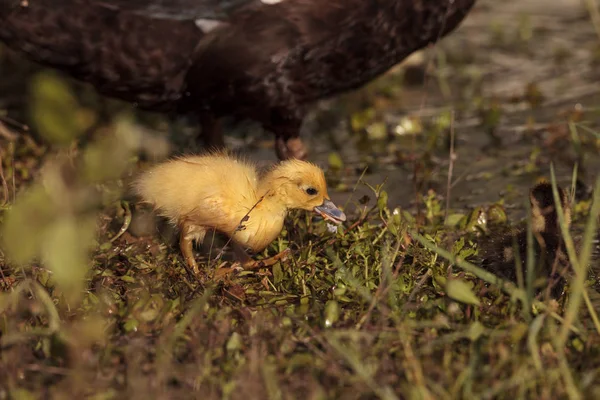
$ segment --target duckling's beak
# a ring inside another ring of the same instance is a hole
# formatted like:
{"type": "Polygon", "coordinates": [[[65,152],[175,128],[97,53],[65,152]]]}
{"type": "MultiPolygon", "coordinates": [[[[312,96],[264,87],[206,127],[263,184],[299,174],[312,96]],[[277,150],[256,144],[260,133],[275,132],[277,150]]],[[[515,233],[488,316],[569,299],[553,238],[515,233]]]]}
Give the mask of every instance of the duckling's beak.
{"type": "Polygon", "coordinates": [[[339,209],[335,205],[331,200],[325,199],[321,205],[314,208],[314,211],[321,215],[325,219],[334,223],[339,224],[342,222],[346,221],[346,217],[344,213],[339,209]]]}

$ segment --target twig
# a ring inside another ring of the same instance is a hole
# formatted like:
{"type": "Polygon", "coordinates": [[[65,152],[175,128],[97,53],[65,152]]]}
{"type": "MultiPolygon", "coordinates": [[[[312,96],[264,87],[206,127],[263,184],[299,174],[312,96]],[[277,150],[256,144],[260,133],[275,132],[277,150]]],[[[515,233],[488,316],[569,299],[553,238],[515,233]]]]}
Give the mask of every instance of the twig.
{"type": "Polygon", "coordinates": [[[70,374],[70,370],[65,368],[57,367],[46,365],[35,364],[31,364],[24,367],[26,370],[34,372],[40,372],[50,374],[66,376],[70,374]]]}
{"type": "Polygon", "coordinates": [[[3,200],[0,206],[4,206],[9,203],[9,191],[8,184],[5,177],[3,167],[3,163],[2,156],[0,153],[0,181],[2,186],[3,196],[3,200]]]}
{"type": "Polygon", "coordinates": [[[406,361],[407,377],[409,381],[416,386],[418,397],[425,400],[435,399],[429,391],[425,382],[425,378],[422,365],[421,364],[415,355],[409,338],[408,337],[401,340],[404,350],[404,354],[406,361]]]}
{"type": "Polygon", "coordinates": [[[122,204],[123,208],[125,212],[123,225],[122,226],[119,231],[110,241],[112,243],[126,232],[130,225],[132,217],[131,211],[129,205],[128,201],[123,201],[122,204]]]}
{"type": "Polygon", "coordinates": [[[17,140],[18,136],[7,127],[6,124],[1,121],[0,122],[0,137],[2,137],[12,142],[17,140]]]}
{"type": "MultiPolygon", "coordinates": [[[[220,259],[221,259],[224,253],[226,247],[231,243],[236,232],[241,231],[245,229],[244,222],[248,221],[250,217],[250,213],[261,203],[268,193],[258,199],[256,202],[245,215],[241,218],[235,231],[229,236],[227,241],[219,253],[215,258],[215,262],[220,259]]],[[[210,265],[210,259],[209,261],[209,267],[210,265]]]]}
{"type": "Polygon", "coordinates": [[[364,167],[362,172],[358,179],[357,180],[354,186],[351,194],[346,201],[344,205],[344,209],[346,208],[349,203],[356,192],[358,186],[362,180],[368,169],[368,165],[367,167],[364,167]]]}
{"type": "Polygon", "coordinates": [[[13,283],[15,282],[10,282],[7,277],[6,277],[2,268],[0,266],[0,276],[2,280],[6,285],[6,286],[10,288],[11,292],[14,292],[15,288],[14,290],[13,283]]]}
{"type": "Polygon", "coordinates": [[[425,273],[417,283],[409,295],[407,302],[404,307],[406,309],[408,304],[413,301],[417,293],[426,282],[431,276],[432,274],[431,269],[428,269],[425,273]]]}
{"type": "Polygon", "coordinates": [[[597,35],[600,40],[600,11],[599,13],[597,2],[594,0],[584,0],[585,5],[588,10],[592,24],[593,25],[597,35]]]}
{"type": "Polygon", "coordinates": [[[11,161],[12,182],[13,196],[13,203],[16,199],[16,177],[15,162],[14,151],[15,153],[14,145],[11,144],[11,156],[12,154],[11,161]]]}
{"type": "Polygon", "coordinates": [[[444,220],[446,220],[448,215],[450,204],[450,199],[452,184],[452,179],[453,173],[454,163],[456,159],[456,155],[454,149],[455,136],[454,125],[454,121],[455,117],[454,110],[451,111],[450,132],[450,137],[451,141],[450,146],[449,162],[447,183],[446,204],[445,211],[444,220]]]}

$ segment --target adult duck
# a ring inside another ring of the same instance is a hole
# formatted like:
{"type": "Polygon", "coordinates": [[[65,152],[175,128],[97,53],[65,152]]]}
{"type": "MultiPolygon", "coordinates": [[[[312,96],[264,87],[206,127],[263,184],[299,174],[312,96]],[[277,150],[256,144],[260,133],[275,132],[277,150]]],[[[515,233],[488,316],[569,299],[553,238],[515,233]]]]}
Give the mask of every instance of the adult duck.
{"type": "Polygon", "coordinates": [[[307,152],[298,134],[308,106],[317,100],[359,87],[383,73],[415,51],[434,43],[457,27],[473,6],[474,0],[130,0],[0,0],[0,40],[37,62],[58,69],[93,85],[101,93],[133,102],[143,109],[198,115],[206,143],[211,146],[222,146],[223,142],[219,119],[226,115],[255,120],[274,133],[278,158],[306,158],[307,152]]]}

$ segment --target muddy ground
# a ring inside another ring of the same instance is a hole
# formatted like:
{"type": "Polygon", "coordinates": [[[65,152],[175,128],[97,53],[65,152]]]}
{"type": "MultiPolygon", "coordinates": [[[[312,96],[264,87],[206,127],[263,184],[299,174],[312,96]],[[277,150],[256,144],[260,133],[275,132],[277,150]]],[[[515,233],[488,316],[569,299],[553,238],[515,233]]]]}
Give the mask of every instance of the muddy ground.
{"type": "MultiPolygon", "coordinates": [[[[586,282],[573,280],[568,291],[556,300],[498,284],[494,277],[477,268],[479,243],[487,229],[479,219],[457,220],[474,209],[495,204],[514,222],[525,216],[528,189],[540,178],[550,179],[550,163],[554,164],[558,183],[570,189],[575,165],[580,183],[576,191],[573,232],[579,241],[590,212],[590,192],[600,170],[600,25],[594,26],[582,0],[480,0],[463,25],[439,44],[418,54],[361,90],[319,103],[305,124],[303,135],[311,150],[311,159],[325,167],[333,201],[344,206],[350,219],[344,228],[332,233],[322,221],[294,212],[281,235],[261,256],[290,248],[294,257],[268,270],[241,273],[220,281],[212,275],[221,259],[208,261],[200,251],[197,257],[210,276],[206,281],[186,272],[178,250],[164,235],[144,236],[135,212],[130,226],[129,211],[136,208],[125,190],[131,178],[148,159],[201,150],[193,127],[170,123],[160,116],[131,111],[131,106],[98,97],[90,88],[52,75],[0,48],[0,112],[10,121],[0,133],[0,165],[7,185],[0,192],[0,237],[7,246],[0,251],[0,398],[260,398],[420,398],[599,398],[600,323],[596,316],[600,305],[599,249],[586,282]],[[86,126],[92,133],[77,146],[53,147],[35,128],[36,111],[44,110],[48,87],[56,118],[44,122],[57,135],[86,126]],[[124,127],[128,133],[145,132],[143,163],[109,135],[124,127]],[[136,116],[123,125],[112,119],[122,113],[136,116]]],[[[227,145],[265,166],[275,161],[271,136],[251,124],[227,126],[227,145]]]]}

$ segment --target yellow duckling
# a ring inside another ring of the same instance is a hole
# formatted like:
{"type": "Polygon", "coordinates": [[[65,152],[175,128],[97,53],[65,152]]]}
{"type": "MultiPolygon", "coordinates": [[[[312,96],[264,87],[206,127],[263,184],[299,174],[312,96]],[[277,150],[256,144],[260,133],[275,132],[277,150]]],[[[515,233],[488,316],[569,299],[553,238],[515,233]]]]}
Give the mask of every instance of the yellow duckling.
{"type": "Polygon", "coordinates": [[[297,160],[289,160],[280,163],[261,176],[253,164],[223,153],[213,153],[204,155],[188,156],[171,160],[153,167],[143,173],[134,183],[135,190],[143,202],[152,204],[159,214],[167,218],[180,229],[180,248],[188,265],[195,273],[199,272],[193,253],[193,240],[202,243],[208,230],[215,230],[230,237],[237,255],[242,258],[242,266],[247,269],[271,265],[284,257],[284,253],[258,262],[251,259],[245,252],[246,247],[254,252],[262,251],[280,234],[288,210],[299,209],[314,211],[326,219],[337,224],[346,220],[345,214],[337,208],[329,198],[323,171],[313,163],[297,160]]]}

